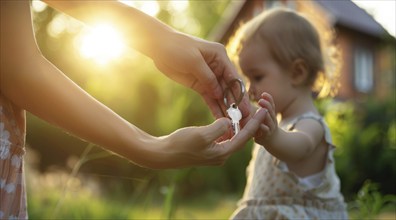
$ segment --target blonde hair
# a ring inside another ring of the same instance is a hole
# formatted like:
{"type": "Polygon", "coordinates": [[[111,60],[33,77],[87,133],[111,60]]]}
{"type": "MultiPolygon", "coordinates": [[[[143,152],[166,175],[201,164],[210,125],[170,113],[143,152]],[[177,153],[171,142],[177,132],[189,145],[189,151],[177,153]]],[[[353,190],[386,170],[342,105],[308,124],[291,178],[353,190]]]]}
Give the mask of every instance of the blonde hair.
{"type": "MultiPolygon", "coordinates": [[[[311,22],[301,15],[291,10],[278,8],[263,12],[245,24],[240,27],[227,46],[228,52],[237,65],[238,63],[238,56],[244,44],[256,39],[264,41],[269,46],[271,54],[279,65],[286,67],[290,66],[295,60],[300,59],[304,60],[307,66],[309,72],[309,76],[306,82],[319,97],[329,96],[334,96],[338,86],[337,81],[339,71],[338,60],[328,56],[328,51],[325,53],[322,52],[322,44],[327,46],[330,44],[322,42],[318,32],[311,22]],[[323,57],[329,57],[326,59],[323,57]]],[[[332,54],[336,51],[332,48],[332,54]]]]}

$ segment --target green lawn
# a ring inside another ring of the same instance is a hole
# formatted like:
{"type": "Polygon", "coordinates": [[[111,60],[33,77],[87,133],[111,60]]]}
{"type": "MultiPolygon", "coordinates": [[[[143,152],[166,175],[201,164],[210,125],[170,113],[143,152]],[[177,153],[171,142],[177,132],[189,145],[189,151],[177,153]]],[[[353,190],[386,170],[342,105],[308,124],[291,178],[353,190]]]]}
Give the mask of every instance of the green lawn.
{"type": "MultiPolygon", "coordinates": [[[[30,219],[167,219],[168,217],[172,219],[228,219],[234,210],[239,196],[221,195],[214,192],[209,192],[194,198],[187,201],[175,198],[166,193],[158,193],[156,189],[142,193],[137,196],[133,194],[129,195],[124,192],[113,193],[109,195],[102,192],[95,182],[78,178],[69,178],[68,173],[60,172],[39,175],[33,171],[29,171],[27,176],[28,194],[28,210],[30,219]]],[[[373,217],[369,215],[361,215],[357,209],[350,211],[350,219],[396,219],[396,210],[395,203],[382,208],[380,214],[373,217]]],[[[371,202],[368,202],[367,208],[371,206],[371,202]]]]}
{"type": "MultiPolygon", "coordinates": [[[[202,198],[198,198],[194,201],[184,201],[172,203],[170,210],[165,208],[166,204],[153,200],[149,202],[144,200],[131,202],[124,199],[120,202],[114,198],[110,198],[101,196],[86,190],[74,191],[68,191],[65,196],[60,189],[47,189],[29,193],[28,202],[29,215],[30,219],[166,219],[170,214],[171,218],[184,219],[227,219],[231,214],[235,207],[237,198],[226,198],[217,196],[218,202],[215,202],[206,196],[202,198]]],[[[163,200],[163,198],[158,198],[158,200],[163,200]]]]}
{"type": "Polygon", "coordinates": [[[63,172],[59,172],[40,174],[33,170],[27,172],[28,202],[29,219],[34,219],[166,219],[169,215],[171,218],[188,219],[227,219],[231,214],[235,207],[237,198],[214,195],[209,193],[193,200],[185,201],[171,201],[172,197],[168,197],[167,194],[153,193],[157,189],[149,190],[145,193],[127,195],[123,192],[119,192],[109,195],[101,191],[100,187],[93,181],[76,178],[70,178],[68,173],[63,172]]]}
{"type": "MultiPolygon", "coordinates": [[[[29,193],[29,215],[30,219],[166,219],[170,210],[164,210],[165,205],[157,204],[153,200],[151,205],[144,201],[138,202],[118,201],[113,198],[106,198],[84,190],[78,191],[69,191],[62,198],[62,191],[54,189],[46,189],[34,194],[29,193]]],[[[225,197],[217,196],[217,202],[214,201],[215,197],[202,196],[202,198],[197,198],[193,201],[180,201],[172,205],[171,209],[171,219],[228,219],[235,208],[237,197],[225,197]]],[[[374,219],[396,219],[395,206],[388,207],[378,216],[374,219]]],[[[351,219],[361,219],[356,212],[350,212],[351,219]]],[[[372,219],[371,217],[365,219],[372,219]]]]}

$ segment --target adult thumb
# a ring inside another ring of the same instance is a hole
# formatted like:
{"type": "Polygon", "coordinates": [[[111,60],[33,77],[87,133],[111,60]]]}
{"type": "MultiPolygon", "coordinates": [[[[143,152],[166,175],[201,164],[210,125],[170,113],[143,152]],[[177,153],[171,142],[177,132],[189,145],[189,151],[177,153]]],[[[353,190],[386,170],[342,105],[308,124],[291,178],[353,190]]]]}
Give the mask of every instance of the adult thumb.
{"type": "Polygon", "coordinates": [[[205,129],[205,135],[207,138],[207,140],[209,140],[212,142],[216,140],[226,133],[229,129],[231,125],[231,123],[230,119],[223,117],[225,118],[220,118],[216,120],[216,121],[209,125],[202,127],[202,129],[205,129]]]}

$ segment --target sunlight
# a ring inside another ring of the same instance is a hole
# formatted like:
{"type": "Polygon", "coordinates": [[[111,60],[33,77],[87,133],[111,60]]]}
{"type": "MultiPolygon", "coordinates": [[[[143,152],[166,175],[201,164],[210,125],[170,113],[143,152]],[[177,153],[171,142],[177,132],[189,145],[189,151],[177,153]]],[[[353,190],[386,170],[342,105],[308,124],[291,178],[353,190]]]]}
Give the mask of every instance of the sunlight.
{"type": "Polygon", "coordinates": [[[100,24],[88,29],[84,30],[77,38],[77,46],[81,55],[86,58],[94,60],[97,63],[103,65],[107,64],[107,63],[120,57],[123,53],[125,49],[125,45],[122,37],[119,32],[110,25],[106,24],[100,24]]]}

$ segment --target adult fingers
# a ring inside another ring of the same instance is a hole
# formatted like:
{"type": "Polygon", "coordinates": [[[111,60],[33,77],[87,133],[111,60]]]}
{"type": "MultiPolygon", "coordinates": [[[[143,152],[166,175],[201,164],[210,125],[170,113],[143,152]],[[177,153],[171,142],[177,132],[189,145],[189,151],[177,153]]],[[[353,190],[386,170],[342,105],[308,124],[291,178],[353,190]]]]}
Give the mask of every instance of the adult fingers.
{"type": "Polygon", "coordinates": [[[202,94],[202,96],[206,104],[207,104],[213,115],[216,119],[220,118],[225,117],[225,115],[222,106],[222,102],[221,102],[217,99],[215,99],[212,97],[206,94],[202,94]]]}
{"type": "MultiPolygon", "coordinates": [[[[222,99],[218,102],[221,107],[222,107],[223,111],[223,113],[225,113],[231,103],[233,103],[237,100],[234,99],[238,99],[241,92],[240,91],[240,87],[238,86],[232,85],[228,85],[231,80],[227,81],[226,79],[222,78],[220,80],[220,84],[224,91],[227,87],[229,89],[228,86],[233,86],[233,90],[228,90],[227,94],[224,95],[227,97],[222,97],[222,99]],[[228,105],[227,107],[224,103],[224,98],[227,98],[228,105]]],[[[250,102],[248,94],[247,94],[245,90],[245,94],[244,94],[242,99],[239,104],[238,107],[242,114],[242,119],[240,123],[242,127],[243,127],[246,122],[250,119],[252,112],[252,106],[250,102]]],[[[235,79],[235,76],[234,78],[231,79],[235,79]]]]}
{"type": "Polygon", "coordinates": [[[204,87],[206,92],[211,95],[215,98],[221,98],[222,94],[222,90],[220,85],[216,78],[215,74],[209,66],[209,65],[202,56],[201,54],[197,55],[202,57],[196,60],[199,62],[194,63],[193,68],[193,74],[197,79],[199,84],[200,84],[204,87]]]}
{"type": "Polygon", "coordinates": [[[203,130],[204,128],[204,136],[208,143],[211,143],[215,141],[222,136],[228,131],[231,124],[231,122],[229,119],[225,118],[220,118],[216,120],[216,121],[209,125],[201,127],[203,130]]]}
{"type": "Polygon", "coordinates": [[[242,119],[240,123],[242,127],[249,121],[252,116],[254,111],[253,108],[252,104],[251,104],[247,94],[245,94],[243,98],[238,107],[240,110],[242,114],[242,119]]]}

